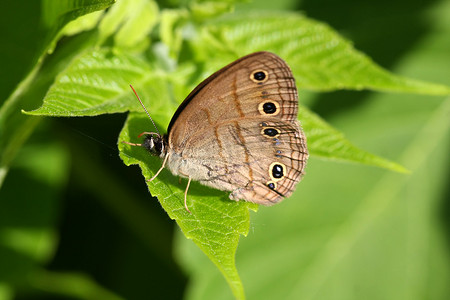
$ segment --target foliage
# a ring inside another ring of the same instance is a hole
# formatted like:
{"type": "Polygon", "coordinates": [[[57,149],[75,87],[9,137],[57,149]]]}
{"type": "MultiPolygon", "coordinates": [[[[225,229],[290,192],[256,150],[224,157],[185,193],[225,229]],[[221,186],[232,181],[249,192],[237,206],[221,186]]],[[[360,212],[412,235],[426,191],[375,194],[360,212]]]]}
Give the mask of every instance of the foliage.
{"type": "MultiPolygon", "coordinates": [[[[153,182],[147,183],[151,195],[156,196],[169,217],[176,221],[184,236],[176,238],[176,256],[193,279],[187,297],[194,299],[218,299],[231,297],[221,279],[186,238],[193,240],[224,276],[235,298],[244,299],[246,294],[252,299],[340,299],[352,291],[353,285],[362,287],[352,295],[356,299],[372,293],[375,299],[400,298],[411,299],[410,287],[416,287],[419,295],[427,290],[430,298],[439,298],[449,291],[439,281],[427,287],[418,285],[420,273],[449,278],[450,269],[423,265],[427,257],[423,244],[438,225],[430,224],[431,212],[437,204],[430,191],[439,191],[443,183],[435,177],[422,189],[427,174],[444,174],[443,164],[436,164],[434,157],[448,162],[445,152],[449,105],[442,97],[450,94],[449,83],[435,84],[392,74],[375,63],[329,26],[297,12],[246,11],[244,4],[233,14],[234,1],[178,1],[157,3],[149,0],[93,1],[67,1],[63,3],[42,0],[36,27],[17,28],[10,36],[14,40],[33,31],[36,36],[30,40],[32,55],[25,56],[18,72],[6,81],[0,116],[0,243],[0,263],[6,266],[0,270],[0,297],[7,299],[30,288],[81,299],[119,299],[132,297],[115,289],[107,290],[98,282],[83,274],[46,271],[40,266],[50,261],[59,244],[55,228],[59,195],[68,180],[71,168],[86,178],[85,185],[98,193],[109,190],[105,205],[127,226],[153,248],[156,241],[149,241],[151,225],[146,209],[134,202],[113,183],[105,170],[95,168],[95,163],[72,143],[68,146],[76,149],[70,158],[66,146],[50,139],[38,147],[25,143],[35,130],[46,132],[51,130],[40,124],[44,117],[81,117],[130,112],[117,141],[120,157],[126,165],[138,164],[145,178],[151,178],[162,164],[158,158],[150,157],[144,149],[122,144],[122,140],[138,143],[138,134],[152,127],[128,86],[132,82],[160,129],[166,128],[178,104],[206,76],[243,55],[260,50],[272,51],[286,60],[293,70],[300,92],[300,119],[308,140],[308,147],[312,158],[304,181],[290,199],[277,206],[254,213],[250,222],[250,210],[258,210],[255,204],[229,201],[227,194],[192,183],[188,198],[191,215],[183,207],[185,183],[164,170],[153,182]],[[368,149],[377,149],[389,159],[362,150],[310,108],[320,110],[319,95],[339,90],[367,90],[396,93],[385,97],[372,94],[365,104],[353,106],[335,117],[326,110],[334,122],[368,149]],[[26,191],[14,189],[14,174],[10,169],[21,168],[42,183],[31,187],[39,200],[31,204],[26,191]],[[394,270],[387,276],[382,276],[391,263],[397,271],[412,264],[416,268],[401,286],[394,287],[403,274],[394,270]],[[407,198],[415,203],[408,216],[399,213],[407,198]],[[394,246],[385,249],[365,249],[384,239],[394,246]],[[241,235],[247,236],[251,227],[264,238],[239,240],[241,235]],[[406,256],[395,248],[395,242],[406,237],[406,256]],[[361,166],[325,164],[322,160],[357,163],[361,166]],[[379,260],[367,263],[369,255],[387,257],[395,262],[379,260]],[[390,288],[379,290],[364,282],[369,280],[390,288]],[[24,212],[34,224],[23,223],[24,212]],[[390,145],[393,154],[378,143],[390,145]],[[441,98],[426,98],[417,95],[435,95],[441,98]],[[100,178],[104,179],[99,186],[91,184],[100,178]],[[243,275],[246,291],[238,273],[238,268],[243,275]],[[43,215],[37,219],[33,216],[37,210],[43,215]],[[366,170],[362,165],[381,167],[366,170]],[[361,265],[374,272],[367,274],[361,265]],[[63,288],[72,284],[80,288],[63,288]],[[238,242],[241,246],[236,258],[238,242]]],[[[432,263],[448,262],[441,236],[428,238],[439,257],[432,263]]],[[[412,50],[427,55],[425,46],[412,50]]],[[[24,16],[34,14],[31,6],[24,16]]],[[[445,58],[435,62],[438,69],[445,58]]]]}

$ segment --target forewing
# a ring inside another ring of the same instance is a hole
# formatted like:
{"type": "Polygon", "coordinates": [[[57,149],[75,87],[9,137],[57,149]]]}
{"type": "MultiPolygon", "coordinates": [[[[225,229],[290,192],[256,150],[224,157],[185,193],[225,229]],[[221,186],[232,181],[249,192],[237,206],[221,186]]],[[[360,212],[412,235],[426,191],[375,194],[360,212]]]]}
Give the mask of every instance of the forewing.
{"type": "Polygon", "coordinates": [[[182,151],[191,137],[204,128],[214,126],[231,121],[239,121],[251,117],[269,117],[288,122],[293,122],[297,120],[298,101],[294,78],[288,65],[280,58],[274,54],[267,52],[257,52],[244,57],[219,70],[204,81],[195,89],[191,93],[180,106],[172,119],[168,129],[169,139],[169,146],[176,152],[182,151]]]}

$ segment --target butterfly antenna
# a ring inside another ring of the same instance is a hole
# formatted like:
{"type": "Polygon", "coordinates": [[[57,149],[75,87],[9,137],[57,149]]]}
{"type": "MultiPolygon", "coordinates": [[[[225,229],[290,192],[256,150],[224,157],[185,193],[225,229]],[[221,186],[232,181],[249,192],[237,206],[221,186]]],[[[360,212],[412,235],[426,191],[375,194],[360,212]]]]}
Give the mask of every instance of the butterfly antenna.
{"type": "Polygon", "coordinates": [[[131,84],[130,85],[130,86],[140,103],[146,113],[150,119],[158,134],[159,136],[160,134],[160,133],[155,123],[151,117],[143,103],[135,90],[131,84]]]}

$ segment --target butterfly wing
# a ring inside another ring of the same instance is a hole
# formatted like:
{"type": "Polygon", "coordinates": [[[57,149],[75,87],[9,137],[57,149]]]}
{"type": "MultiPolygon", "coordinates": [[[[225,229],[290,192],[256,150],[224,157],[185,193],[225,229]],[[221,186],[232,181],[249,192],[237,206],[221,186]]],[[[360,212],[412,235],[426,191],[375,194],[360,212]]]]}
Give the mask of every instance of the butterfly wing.
{"type": "Polygon", "coordinates": [[[280,109],[270,116],[290,122],[297,120],[298,100],[297,91],[292,73],[288,65],[279,57],[272,53],[266,52],[257,52],[237,60],[218,71],[199,84],[188,96],[179,107],[175,113],[168,127],[168,132],[170,139],[169,143],[176,151],[178,147],[183,147],[184,143],[194,134],[205,127],[229,120],[238,119],[253,116],[261,116],[260,110],[264,108],[262,102],[267,103],[271,100],[280,109]],[[261,71],[265,76],[264,80],[258,81],[253,78],[254,74],[261,71]]]}
{"type": "Polygon", "coordinates": [[[168,166],[174,174],[186,176],[219,189],[232,191],[230,198],[237,200],[242,199],[267,205],[276,202],[291,194],[303,171],[307,157],[306,140],[298,125],[297,118],[298,102],[296,86],[291,70],[283,60],[274,54],[266,52],[258,52],[244,57],[216,72],[198,86],[179,107],[170,124],[168,133],[169,155],[168,166]]]}
{"type": "MultiPolygon", "coordinates": [[[[224,122],[204,129],[191,137],[181,155],[174,153],[171,162],[176,164],[175,168],[180,175],[188,176],[204,184],[218,189],[231,191],[230,198],[236,200],[240,199],[266,205],[271,205],[291,195],[304,170],[307,157],[306,140],[297,123],[275,120],[271,118],[252,117],[244,120],[224,122]]],[[[169,166],[172,170],[175,166],[169,166]]]]}

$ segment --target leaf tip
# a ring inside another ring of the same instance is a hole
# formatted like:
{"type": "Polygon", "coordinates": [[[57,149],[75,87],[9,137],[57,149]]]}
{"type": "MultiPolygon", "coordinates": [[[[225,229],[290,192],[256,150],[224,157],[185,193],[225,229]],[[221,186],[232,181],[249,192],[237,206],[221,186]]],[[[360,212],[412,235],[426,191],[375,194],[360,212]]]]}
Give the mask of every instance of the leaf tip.
{"type": "Polygon", "coordinates": [[[36,115],[32,113],[34,112],[32,111],[27,111],[23,109],[21,109],[21,113],[27,115],[36,115]]]}

